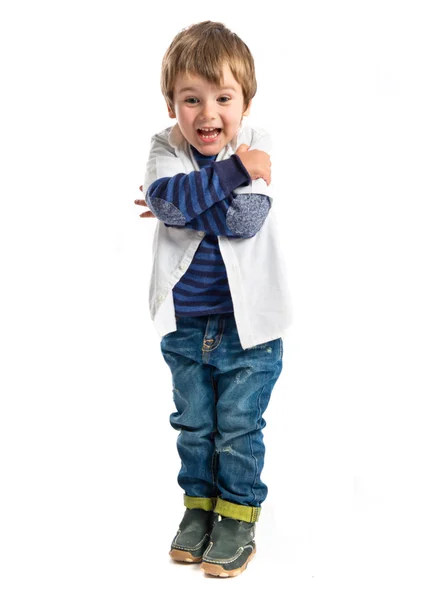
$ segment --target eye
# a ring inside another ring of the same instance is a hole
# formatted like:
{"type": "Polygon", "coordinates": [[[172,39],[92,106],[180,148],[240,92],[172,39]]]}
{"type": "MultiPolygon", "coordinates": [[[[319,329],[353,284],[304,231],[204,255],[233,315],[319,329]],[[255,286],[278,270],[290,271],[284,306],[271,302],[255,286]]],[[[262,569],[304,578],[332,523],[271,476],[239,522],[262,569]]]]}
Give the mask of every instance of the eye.
{"type": "Polygon", "coordinates": [[[218,99],[221,103],[225,103],[229,101],[230,99],[231,101],[231,98],[227,96],[223,96],[218,99]]]}
{"type": "Polygon", "coordinates": [[[185,100],[186,103],[193,104],[195,104],[199,101],[194,97],[190,97],[185,100]]]}

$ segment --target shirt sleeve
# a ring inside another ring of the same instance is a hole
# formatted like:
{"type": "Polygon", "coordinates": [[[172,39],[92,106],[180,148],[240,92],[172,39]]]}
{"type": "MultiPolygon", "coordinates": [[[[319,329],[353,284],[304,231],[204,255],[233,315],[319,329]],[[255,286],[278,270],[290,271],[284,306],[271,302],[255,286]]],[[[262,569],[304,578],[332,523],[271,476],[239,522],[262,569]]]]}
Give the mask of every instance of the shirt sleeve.
{"type": "Polygon", "coordinates": [[[223,161],[215,162],[204,167],[199,171],[193,171],[189,174],[179,173],[171,177],[163,177],[153,182],[147,190],[145,199],[148,206],[155,216],[167,225],[184,226],[191,221],[228,197],[236,187],[250,183],[251,178],[237,154],[223,161]]]}
{"type": "Polygon", "coordinates": [[[216,204],[206,211],[194,219],[184,225],[184,227],[202,231],[211,235],[246,238],[253,237],[261,228],[269,212],[271,203],[268,196],[261,194],[238,194],[232,193],[228,198],[216,204]]]}

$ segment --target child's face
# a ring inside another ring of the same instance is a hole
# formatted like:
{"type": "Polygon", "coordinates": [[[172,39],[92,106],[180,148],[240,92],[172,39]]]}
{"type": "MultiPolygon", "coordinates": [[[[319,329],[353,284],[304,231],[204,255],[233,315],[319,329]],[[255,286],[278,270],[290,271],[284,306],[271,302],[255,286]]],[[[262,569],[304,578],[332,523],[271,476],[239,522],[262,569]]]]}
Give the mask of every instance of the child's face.
{"type": "Polygon", "coordinates": [[[243,117],[248,115],[251,102],[244,111],[244,100],[241,86],[234,78],[228,65],[224,65],[222,86],[219,87],[197,75],[181,75],[176,78],[174,89],[174,107],[168,107],[169,117],[177,119],[181,132],[188,142],[204,155],[214,155],[219,153],[232,139],[238,131],[243,117]],[[206,132],[206,128],[215,130],[206,132]]]}

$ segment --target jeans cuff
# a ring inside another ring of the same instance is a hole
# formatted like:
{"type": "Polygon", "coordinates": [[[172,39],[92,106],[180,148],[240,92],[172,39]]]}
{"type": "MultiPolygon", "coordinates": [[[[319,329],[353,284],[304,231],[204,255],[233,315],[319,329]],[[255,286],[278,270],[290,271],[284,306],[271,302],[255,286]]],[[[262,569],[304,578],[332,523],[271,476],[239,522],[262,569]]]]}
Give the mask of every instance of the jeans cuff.
{"type": "Polygon", "coordinates": [[[216,504],[217,498],[194,497],[188,496],[184,493],[184,504],[186,508],[193,509],[201,509],[207,511],[213,511],[216,504]]]}
{"type": "Polygon", "coordinates": [[[261,507],[248,506],[236,504],[219,498],[218,497],[214,512],[222,516],[244,521],[246,522],[253,523],[257,522],[261,511],[261,507]]]}

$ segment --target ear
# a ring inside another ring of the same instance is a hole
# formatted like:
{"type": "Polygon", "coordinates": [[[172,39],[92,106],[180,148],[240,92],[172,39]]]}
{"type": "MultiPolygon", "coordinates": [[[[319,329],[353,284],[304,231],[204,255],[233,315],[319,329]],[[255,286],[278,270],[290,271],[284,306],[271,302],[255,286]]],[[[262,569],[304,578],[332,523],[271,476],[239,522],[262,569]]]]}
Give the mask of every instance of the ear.
{"type": "Polygon", "coordinates": [[[170,106],[167,102],[167,104],[168,114],[170,118],[176,118],[176,115],[174,111],[170,106]]]}
{"type": "Polygon", "coordinates": [[[252,103],[252,98],[249,102],[245,111],[243,114],[243,116],[249,116],[250,112],[250,108],[252,103]]]}

